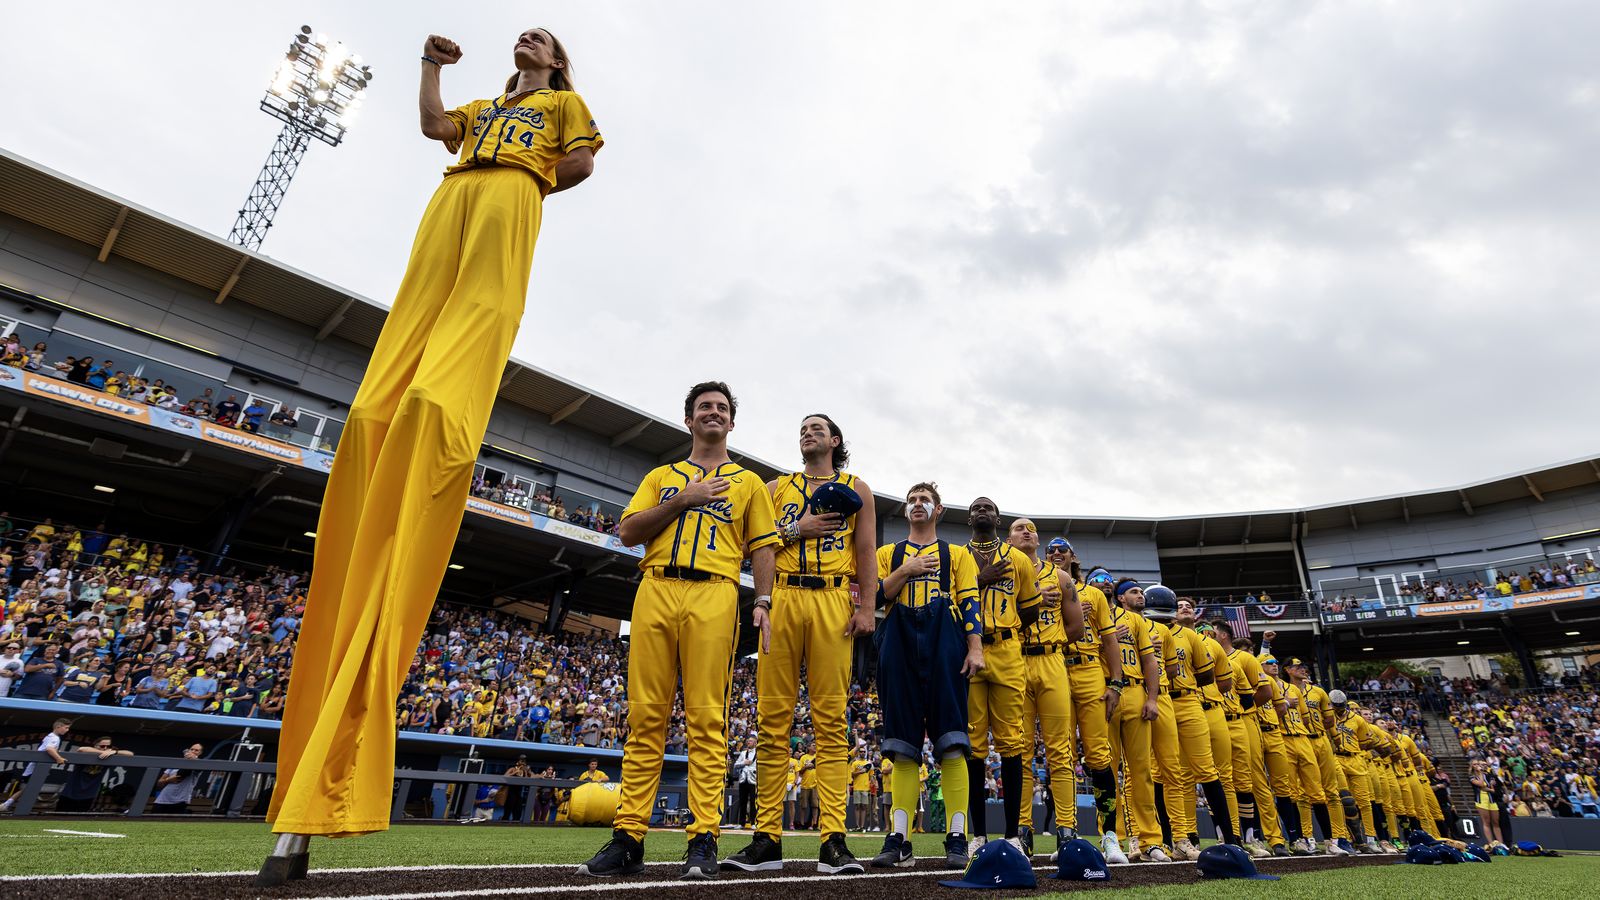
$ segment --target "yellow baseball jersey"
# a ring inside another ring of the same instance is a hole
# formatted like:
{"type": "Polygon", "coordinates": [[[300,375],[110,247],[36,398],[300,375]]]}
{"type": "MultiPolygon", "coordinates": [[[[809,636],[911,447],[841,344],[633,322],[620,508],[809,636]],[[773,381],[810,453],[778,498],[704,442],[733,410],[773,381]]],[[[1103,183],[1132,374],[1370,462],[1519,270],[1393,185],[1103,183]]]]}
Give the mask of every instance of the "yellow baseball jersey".
{"type": "Polygon", "coordinates": [[[1196,676],[1214,670],[1214,660],[1204,643],[1205,639],[1196,630],[1174,622],[1168,629],[1180,671],[1172,686],[1176,690],[1197,691],[1199,687],[1196,676]]]}
{"type": "Polygon", "coordinates": [[[593,770],[586,770],[579,775],[577,779],[580,783],[587,782],[604,782],[609,781],[609,776],[602,770],[597,769],[593,770]]]}
{"type": "Polygon", "coordinates": [[[1065,644],[1067,639],[1061,610],[1044,605],[1042,598],[1052,584],[1060,589],[1061,603],[1073,602],[1075,592],[1069,579],[1063,588],[1063,572],[1049,560],[1035,561],[1041,606],[1038,620],[1024,631],[1024,639],[1031,643],[1046,644],[1065,644]]]}
{"type": "Polygon", "coordinates": [[[1236,714],[1240,711],[1237,695],[1232,689],[1224,692],[1217,685],[1217,679],[1225,677],[1231,680],[1233,676],[1232,667],[1220,643],[1208,635],[1200,635],[1201,642],[1212,661],[1216,679],[1201,688],[1202,697],[1208,702],[1222,703],[1226,712],[1236,714]]]}
{"type": "Polygon", "coordinates": [[[1422,765],[1423,757],[1412,738],[1403,732],[1395,736],[1395,742],[1400,751],[1399,757],[1404,760],[1404,766],[1409,774],[1415,774],[1422,765]]]}
{"type": "Polygon", "coordinates": [[[1123,677],[1134,682],[1143,681],[1142,659],[1155,653],[1151,637],[1149,623],[1144,617],[1119,607],[1111,609],[1111,618],[1114,629],[1119,629],[1118,637],[1123,677]]]}
{"type": "Polygon", "coordinates": [[[1372,726],[1362,717],[1354,712],[1346,711],[1344,715],[1337,718],[1335,730],[1333,736],[1335,747],[1339,752],[1353,754],[1379,746],[1382,742],[1376,733],[1377,729],[1372,726]]]}
{"type": "Polygon", "coordinates": [[[871,776],[874,767],[870,760],[858,758],[852,761],[852,776],[851,789],[855,791],[868,791],[871,783],[871,776]]]}
{"type": "MultiPolygon", "coordinates": [[[[908,579],[895,596],[886,598],[889,603],[902,603],[914,608],[942,600],[941,585],[947,586],[950,600],[963,623],[963,634],[972,634],[980,627],[975,560],[963,545],[947,544],[949,556],[948,573],[936,571],[908,579]]],[[[903,547],[906,556],[926,556],[939,554],[938,543],[918,545],[907,540],[896,544],[880,546],[877,551],[878,574],[881,582],[893,571],[896,548],[903,547]]]]}
{"type": "Polygon", "coordinates": [[[1326,732],[1324,715],[1332,712],[1332,706],[1327,694],[1320,686],[1309,682],[1300,689],[1306,711],[1306,723],[1308,732],[1314,736],[1321,736],[1326,732]]]}
{"type": "Polygon", "coordinates": [[[1100,640],[1103,635],[1115,630],[1110,605],[1104,593],[1094,586],[1079,583],[1076,587],[1078,596],[1084,615],[1084,636],[1072,645],[1075,654],[1084,657],[1084,665],[1098,660],[1100,653],[1100,640]]]}
{"type": "Polygon", "coordinates": [[[781,544],[776,531],[771,495],[758,475],[734,463],[725,463],[708,472],[693,462],[685,461],[655,468],[643,480],[622,515],[622,519],[664,503],[685,487],[698,475],[705,481],[719,476],[730,481],[727,491],[702,506],[687,508],[646,543],[645,556],[639,563],[641,570],[666,566],[686,567],[707,572],[737,581],[743,559],[757,548],[781,544]]]}
{"type": "Polygon", "coordinates": [[[1150,631],[1152,644],[1158,645],[1158,666],[1160,670],[1160,684],[1165,689],[1170,688],[1170,678],[1167,669],[1178,662],[1177,651],[1168,626],[1164,623],[1145,617],[1150,631]]]}
{"type": "Polygon", "coordinates": [[[456,127],[456,139],[445,143],[450,152],[460,152],[458,162],[445,170],[446,175],[482,166],[502,166],[526,169],[541,183],[541,194],[556,186],[555,166],[571,151],[582,146],[597,152],[605,143],[582,97],[575,92],[543,89],[524,96],[511,105],[509,95],[474,101],[444,113],[456,127]]]}
{"type": "Polygon", "coordinates": [[[816,786],[817,775],[815,765],[816,758],[814,754],[803,754],[800,759],[801,783],[802,788],[812,788],[816,786]]]}
{"type": "Polygon", "coordinates": [[[1278,684],[1281,688],[1281,698],[1287,703],[1286,733],[1292,735],[1299,735],[1303,736],[1309,734],[1308,727],[1306,723],[1306,708],[1302,692],[1299,687],[1291,682],[1279,679],[1278,684]]]}
{"type": "MultiPolygon", "coordinates": [[[[1009,563],[1008,575],[994,584],[980,590],[980,609],[983,630],[987,633],[1004,628],[1021,629],[1020,609],[1037,605],[1040,599],[1037,573],[1032,559],[1009,544],[1001,543],[995,553],[995,560],[1004,559],[1009,563]]],[[[971,552],[975,562],[983,557],[969,543],[966,548],[971,552]]]]}
{"type": "Polygon", "coordinates": [[[1227,658],[1233,669],[1233,693],[1239,703],[1241,713],[1247,715],[1256,715],[1259,707],[1253,705],[1254,694],[1261,684],[1267,683],[1268,677],[1261,668],[1258,660],[1254,655],[1236,649],[1227,652],[1227,658]],[[1248,693],[1252,698],[1252,706],[1247,710],[1242,699],[1248,693]]]}
{"type": "MultiPolygon", "coordinates": [[[[778,575],[853,576],[855,567],[855,534],[857,516],[853,515],[846,519],[839,531],[813,539],[805,539],[779,549],[775,555],[778,575]]],[[[802,473],[794,473],[778,479],[773,486],[773,499],[779,528],[798,521],[805,512],[812,495],[822,484],[836,482],[856,490],[855,477],[841,472],[827,481],[810,480],[802,473]]]]}

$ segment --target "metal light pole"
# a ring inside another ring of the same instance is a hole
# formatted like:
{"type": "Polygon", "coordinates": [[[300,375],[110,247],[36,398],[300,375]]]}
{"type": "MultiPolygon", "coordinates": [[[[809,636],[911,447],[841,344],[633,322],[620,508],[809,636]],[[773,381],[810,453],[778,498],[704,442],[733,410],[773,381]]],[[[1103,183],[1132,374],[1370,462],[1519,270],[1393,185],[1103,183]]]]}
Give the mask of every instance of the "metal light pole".
{"type": "Polygon", "coordinates": [[[373,75],[370,69],[342,43],[323,34],[314,34],[309,26],[300,27],[259,106],[264,111],[285,123],[231,230],[228,240],[252,250],[259,248],[288,187],[313,137],[333,147],[340,143],[373,75]]]}

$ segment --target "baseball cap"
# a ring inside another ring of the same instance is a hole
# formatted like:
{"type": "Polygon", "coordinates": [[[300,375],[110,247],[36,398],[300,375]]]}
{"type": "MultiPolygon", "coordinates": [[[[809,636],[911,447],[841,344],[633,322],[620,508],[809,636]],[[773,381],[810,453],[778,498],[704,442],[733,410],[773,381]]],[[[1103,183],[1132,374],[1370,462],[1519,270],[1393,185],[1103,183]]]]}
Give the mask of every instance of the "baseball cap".
{"type": "Polygon", "coordinates": [[[1090,842],[1079,837],[1067,843],[1060,848],[1057,855],[1059,870],[1052,878],[1059,880],[1086,881],[1111,881],[1111,875],[1101,851],[1090,842]]]}
{"type": "Polygon", "coordinates": [[[1336,689],[1328,693],[1329,701],[1335,705],[1346,705],[1348,702],[1348,696],[1341,690],[1336,689]]]}
{"type": "Polygon", "coordinates": [[[1196,864],[1202,878],[1231,878],[1255,880],[1279,880],[1278,876],[1260,874],[1250,856],[1242,849],[1233,845],[1218,844],[1203,849],[1196,864]]]}
{"type": "Polygon", "coordinates": [[[978,889],[987,889],[1021,887],[1032,888],[1037,886],[1037,879],[1029,860],[1006,839],[986,842],[972,858],[960,880],[943,880],[938,883],[946,887],[978,889]]]}
{"type": "Polygon", "coordinates": [[[1446,852],[1448,848],[1435,844],[1415,844],[1409,846],[1404,863],[1423,865],[1454,864],[1460,862],[1453,854],[1446,852]]]}
{"type": "Polygon", "coordinates": [[[1425,832],[1419,829],[1412,829],[1406,837],[1407,844],[1413,846],[1433,846],[1439,844],[1436,840],[1425,832]]]}
{"type": "Polygon", "coordinates": [[[863,500],[855,490],[838,482],[829,482],[818,487],[811,497],[809,503],[812,510],[818,513],[836,513],[846,518],[860,510],[863,505],[863,500]]]}
{"type": "Polygon", "coordinates": [[[1302,667],[1306,665],[1301,659],[1291,657],[1283,664],[1287,667],[1302,667]]]}

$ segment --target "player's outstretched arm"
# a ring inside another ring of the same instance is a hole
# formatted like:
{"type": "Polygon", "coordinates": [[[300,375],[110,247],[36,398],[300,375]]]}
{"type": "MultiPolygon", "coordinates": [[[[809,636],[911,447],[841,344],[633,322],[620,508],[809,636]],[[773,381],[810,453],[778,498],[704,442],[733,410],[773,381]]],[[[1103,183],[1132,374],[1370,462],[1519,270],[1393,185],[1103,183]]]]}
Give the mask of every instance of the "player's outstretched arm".
{"type": "Polygon", "coordinates": [[[440,70],[442,66],[453,64],[462,57],[461,47],[452,40],[431,34],[424,42],[421,65],[421,82],[419,92],[419,104],[421,131],[428,138],[449,143],[457,141],[461,137],[455,124],[446,116],[440,93],[440,70]]]}

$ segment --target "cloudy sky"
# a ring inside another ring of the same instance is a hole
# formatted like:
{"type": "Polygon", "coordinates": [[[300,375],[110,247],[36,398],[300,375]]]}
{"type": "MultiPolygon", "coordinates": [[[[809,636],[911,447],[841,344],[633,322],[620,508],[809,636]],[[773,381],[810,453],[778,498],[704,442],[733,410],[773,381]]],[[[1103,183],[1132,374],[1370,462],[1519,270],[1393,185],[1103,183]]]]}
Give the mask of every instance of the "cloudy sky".
{"type": "Polygon", "coordinates": [[[431,31],[459,40],[467,56],[443,74],[447,105],[497,92],[521,28],[545,25],[570,48],[577,82],[608,139],[591,182],[549,201],[516,356],[659,415],[674,417],[686,385],[709,376],[729,379],[743,403],[734,445],[777,463],[791,460],[800,416],[824,409],[845,426],[860,474],[886,493],[931,476],[958,502],[989,493],[1008,511],[1153,515],[1277,508],[1449,485],[1600,451],[1600,421],[1590,400],[1600,254],[1600,69],[1600,7],[1588,2],[1333,3],[645,3],[513,4],[8,4],[4,146],[49,167],[223,236],[278,129],[255,105],[290,34],[303,22],[346,40],[376,72],[368,103],[343,147],[313,147],[262,251],[386,304],[400,279],[416,222],[449,156],[417,133],[415,96],[421,41],[431,31]]]}

